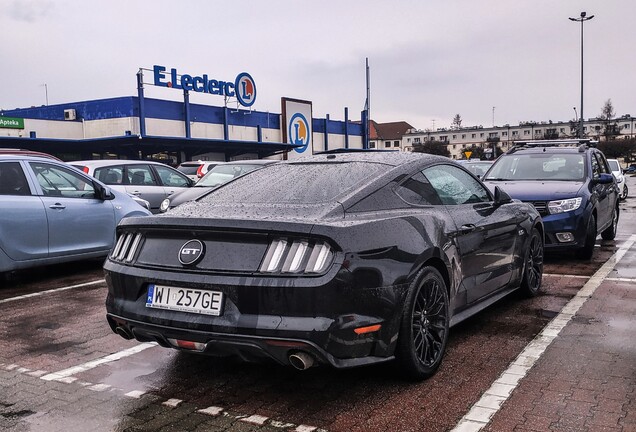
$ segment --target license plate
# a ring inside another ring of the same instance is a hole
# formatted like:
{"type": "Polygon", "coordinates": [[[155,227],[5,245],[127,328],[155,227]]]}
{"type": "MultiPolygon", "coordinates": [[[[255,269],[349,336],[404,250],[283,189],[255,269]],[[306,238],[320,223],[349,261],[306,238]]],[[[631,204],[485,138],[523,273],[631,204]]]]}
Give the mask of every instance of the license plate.
{"type": "Polygon", "coordinates": [[[223,304],[223,292],[194,289],[165,286],[150,284],[148,287],[148,292],[146,302],[146,307],[173,310],[192,313],[220,316],[223,304]]]}

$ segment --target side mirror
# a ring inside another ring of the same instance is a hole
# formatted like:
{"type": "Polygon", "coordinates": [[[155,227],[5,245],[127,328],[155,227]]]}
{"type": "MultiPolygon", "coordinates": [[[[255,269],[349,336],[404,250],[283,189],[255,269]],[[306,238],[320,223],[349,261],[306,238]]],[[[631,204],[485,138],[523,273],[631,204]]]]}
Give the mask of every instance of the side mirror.
{"type": "Polygon", "coordinates": [[[512,198],[502,189],[498,186],[495,186],[494,197],[494,204],[495,206],[499,206],[512,202],[512,198]]]}
{"type": "Polygon", "coordinates": [[[595,182],[601,184],[606,184],[613,183],[615,180],[613,174],[601,173],[600,176],[595,182]]]}
{"type": "Polygon", "coordinates": [[[106,200],[111,200],[115,198],[115,196],[112,192],[112,190],[105,186],[98,184],[96,184],[96,189],[99,199],[106,200]]]}

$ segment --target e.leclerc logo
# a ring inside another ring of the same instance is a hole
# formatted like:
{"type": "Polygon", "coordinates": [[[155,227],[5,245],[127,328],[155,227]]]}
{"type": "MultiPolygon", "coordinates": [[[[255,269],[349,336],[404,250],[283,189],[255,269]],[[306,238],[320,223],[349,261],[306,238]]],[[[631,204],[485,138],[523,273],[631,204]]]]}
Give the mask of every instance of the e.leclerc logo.
{"type": "Polygon", "coordinates": [[[290,143],[304,146],[293,149],[299,153],[303,153],[307,149],[310,139],[310,130],[308,121],[302,113],[295,113],[290,119],[288,131],[288,138],[290,143]]]}
{"type": "Polygon", "coordinates": [[[224,96],[232,97],[236,97],[239,103],[246,107],[252,106],[255,102],[256,98],[256,86],[252,77],[246,72],[240,73],[233,82],[214,79],[210,79],[206,73],[201,76],[194,76],[187,74],[180,75],[180,79],[176,68],[171,68],[169,74],[166,74],[166,67],[157,65],[153,66],[154,78],[154,85],[159,86],[224,96]]]}

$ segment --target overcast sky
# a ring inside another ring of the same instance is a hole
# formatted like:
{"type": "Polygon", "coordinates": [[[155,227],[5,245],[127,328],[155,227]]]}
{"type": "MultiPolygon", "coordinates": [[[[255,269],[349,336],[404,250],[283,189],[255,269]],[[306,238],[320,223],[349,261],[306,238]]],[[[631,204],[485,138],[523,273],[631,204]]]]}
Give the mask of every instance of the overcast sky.
{"type": "MultiPolygon", "coordinates": [[[[567,20],[583,11],[596,17],[585,23],[584,117],[598,117],[607,98],[612,101],[617,115],[636,114],[636,0],[470,0],[424,1],[327,0],[179,1],[171,0],[133,1],[0,0],[0,110],[45,105],[47,88],[49,105],[136,94],[136,71],[158,65],[177,68],[179,72],[231,80],[240,72],[249,72],[258,86],[254,110],[281,113],[281,96],[313,101],[313,116],[343,120],[346,106],[351,120],[359,120],[366,98],[365,58],[369,57],[371,81],[371,117],[378,122],[406,121],[418,129],[449,127],[455,114],[461,114],[464,126],[493,124],[500,125],[524,121],[571,120],[580,109],[580,24],[567,20]]],[[[147,86],[146,96],[177,100],[182,96],[178,90],[147,86]]],[[[222,106],[222,97],[192,93],[191,102],[222,106]]]]}

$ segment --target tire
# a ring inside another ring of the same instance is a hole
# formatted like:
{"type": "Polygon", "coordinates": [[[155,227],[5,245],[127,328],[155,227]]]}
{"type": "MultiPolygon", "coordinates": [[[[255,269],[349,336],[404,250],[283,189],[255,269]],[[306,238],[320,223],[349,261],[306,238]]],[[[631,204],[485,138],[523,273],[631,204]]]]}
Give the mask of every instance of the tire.
{"type": "Polygon", "coordinates": [[[537,295],[540,289],[542,281],[544,249],[543,239],[539,231],[535,228],[534,228],[529,239],[527,250],[524,262],[524,270],[520,286],[522,294],[528,297],[533,297],[537,295]]]}
{"type": "Polygon", "coordinates": [[[597,235],[596,226],[596,217],[592,214],[589,219],[586,232],[585,241],[584,246],[577,251],[577,257],[583,259],[590,259],[592,256],[594,250],[594,246],[597,235]]]}
{"type": "Polygon", "coordinates": [[[620,193],[620,198],[621,200],[625,200],[627,198],[628,194],[628,188],[627,184],[624,184],[623,186],[623,190],[621,194],[620,193]]]}
{"type": "Polygon", "coordinates": [[[613,212],[611,225],[600,234],[604,240],[613,240],[616,236],[619,217],[620,213],[618,205],[617,205],[613,212]]]}
{"type": "Polygon", "coordinates": [[[396,352],[397,362],[401,372],[410,380],[422,380],[433,375],[440,365],[445,352],[449,330],[449,299],[447,287],[441,274],[434,267],[425,267],[418,274],[409,288],[405,305],[403,310],[396,352]]]}

